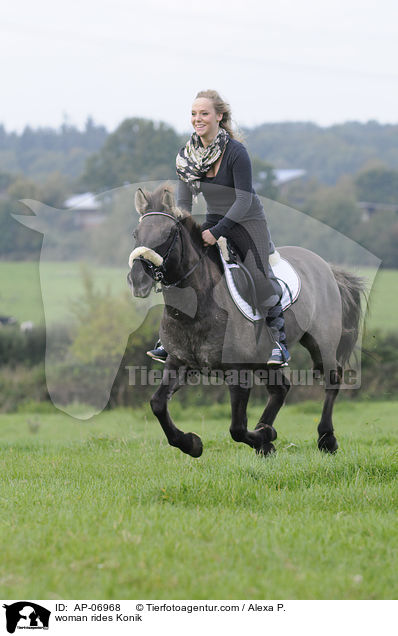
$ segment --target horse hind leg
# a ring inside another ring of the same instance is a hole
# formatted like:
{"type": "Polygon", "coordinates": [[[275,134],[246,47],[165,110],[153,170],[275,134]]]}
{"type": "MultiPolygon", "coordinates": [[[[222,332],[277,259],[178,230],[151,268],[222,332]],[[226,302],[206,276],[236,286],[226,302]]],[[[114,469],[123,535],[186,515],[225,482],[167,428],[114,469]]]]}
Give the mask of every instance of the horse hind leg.
{"type": "Polygon", "coordinates": [[[300,344],[307,349],[310,354],[313,364],[313,370],[314,374],[318,373],[322,375],[324,371],[322,355],[319,347],[315,338],[311,334],[307,332],[302,337],[300,340],[300,344]]]}
{"type": "Polygon", "coordinates": [[[273,445],[268,449],[268,453],[262,450],[266,448],[267,443],[276,438],[276,431],[271,427],[267,427],[263,425],[256,427],[256,430],[251,431],[247,429],[247,405],[249,398],[251,389],[240,385],[230,385],[229,387],[231,402],[231,418],[230,433],[233,440],[237,442],[242,442],[255,449],[259,453],[266,455],[273,450],[273,445]]]}
{"type": "Polygon", "coordinates": [[[334,432],[332,420],[332,414],[335,400],[339,392],[342,377],[341,368],[336,362],[334,365],[324,365],[325,397],[321,418],[318,428],[318,449],[325,452],[334,453],[338,450],[338,446],[334,432]]]}
{"type": "Polygon", "coordinates": [[[272,426],[280,409],[283,405],[290,387],[290,383],[279,368],[275,370],[269,370],[267,385],[267,390],[269,394],[269,399],[257,425],[256,430],[262,429],[267,436],[264,442],[257,452],[264,455],[275,452],[275,448],[272,442],[277,438],[277,430],[272,426]]]}
{"type": "Polygon", "coordinates": [[[342,377],[342,368],[335,359],[330,359],[330,357],[321,351],[316,339],[310,333],[305,333],[299,342],[310,352],[313,363],[313,369],[315,373],[323,374],[325,385],[325,398],[320,422],[318,426],[318,448],[322,451],[332,453],[336,453],[338,446],[334,433],[332,419],[332,415],[334,403],[339,391],[342,377]]]}

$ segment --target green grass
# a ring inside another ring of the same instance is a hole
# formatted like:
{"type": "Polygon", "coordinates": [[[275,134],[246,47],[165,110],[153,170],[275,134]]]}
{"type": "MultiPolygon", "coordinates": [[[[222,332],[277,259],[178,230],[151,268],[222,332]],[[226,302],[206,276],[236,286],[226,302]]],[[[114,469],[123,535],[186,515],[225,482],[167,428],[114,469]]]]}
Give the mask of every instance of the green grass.
{"type": "MultiPolygon", "coordinates": [[[[395,291],[398,286],[398,270],[382,270],[377,274],[370,297],[369,310],[366,322],[368,330],[377,329],[385,331],[396,331],[398,328],[398,296],[395,291]]],[[[365,269],[361,274],[366,277],[368,272],[365,269]]]]}
{"type": "MultiPolygon", "coordinates": [[[[233,442],[228,435],[229,411],[223,406],[193,410],[174,403],[171,410],[182,429],[196,431],[204,441],[204,455],[197,461],[168,446],[160,428],[148,410],[105,412],[85,423],[56,412],[23,412],[0,416],[1,526],[0,597],[5,598],[195,598],[385,599],[398,597],[397,454],[398,431],[395,423],[398,403],[364,403],[346,402],[335,405],[335,426],[341,450],[334,456],[325,456],[316,449],[316,427],[321,405],[308,403],[284,407],[278,419],[277,455],[264,460],[247,447],[233,442]]],[[[250,423],[253,428],[259,409],[250,411],[250,423]]]]}
{"type": "MultiPolygon", "coordinates": [[[[13,316],[20,322],[31,320],[36,324],[44,324],[43,304],[40,285],[39,264],[31,262],[0,262],[0,314],[13,316]]],[[[71,319],[70,302],[83,294],[82,271],[81,264],[76,262],[55,263],[45,262],[40,265],[48,285],[48,302],[46,308],[46,317],[48,324],[59,323],[66,323],[71,319]]],[[[100,283],[103,289],[109,286],[113,294],[128,290],[126,279],[128,268],[124,270],[117,268],[103,267],[89,268],[94,275],[94,279],[97,289],[100,283]]]]}

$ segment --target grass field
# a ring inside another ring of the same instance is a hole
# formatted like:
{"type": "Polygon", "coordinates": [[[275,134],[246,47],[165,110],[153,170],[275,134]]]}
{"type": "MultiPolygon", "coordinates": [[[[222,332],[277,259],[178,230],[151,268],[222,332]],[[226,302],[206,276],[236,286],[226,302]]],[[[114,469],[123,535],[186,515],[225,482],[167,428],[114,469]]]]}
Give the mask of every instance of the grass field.
{"type": "MultiPolygon", "coordinates": [[[[44,320],[43,306],[40,287],[39,268],[38,264],[30,262],[22,263],[0,262],[0,315],[14,315],[19,322],[30,320],[37,324],[42,324],[44,320]]],[[[68,310],[69,301],[74,299],[82,293],[82,286],[81,267],[79,263],[43,263],[42,265],[46,278],[50,283],[48,294],[51,300],[47,308],[47,317],[49,324],[57,322],[65,323],[69,321],[71,316],[68,310]]],[[[398,296],[391,291],[396,289],[398,281],[398,272],[394,270],[381,270],[377,276],[371,295],[371,309],[367,324],[370,329],[396,330],[398,326],[397,318],[398,312],[398,296]]],[[[125,270],[111,267],[97,267],[92,270],[95,274],[95,281],[104,288],[108,287],[115,295],[127,289],[126,281],[127,265],[125,270]]],[[[360,270],[362,275],[367,276],[367,270],[360,270]]]]}
{"type": "MultiPolygon", "coordinates": [[[[44,319],[43,305],[40,284],[39,267],[38,263],[28,262],[0,262],[0,315],[13,315],[20,322],[30,320],[37,324],[44,324],[44,319]]],[[[56,323],[67,323],[71,318],[70,303],[83,293],[82,268],[80,263],[71,262],[69,263],[44,263],[42,266],[46,280],[50,282],[48,293],[50,300],[47,307],[47,317],[49,324],[56,323]]],[[[100,280],[103,289],[109,288],[114,295],[128,290],[126,279],[128,269],[127,264],[125,270],[109,267],[97,267],[91,269],[98,289],[100,280]]]]}
{"type": "MultiPolygon", "coordinates": [[[[369,307],[366,323],[368,330],[377,329],[387,331],[398,331],[398,296],[394,291],[398,286],[398,270],[381,270],[377,275],[371,293],[369,307]]],[[[360,273],[366,278],[368,272],[363,269],[360,273]]]]}
{"type": "MultiPolygon", "coordinates": [[[[325,456],[316,449],[316,427],[321,405],[308,403],[285,407],[278,420],[277,454],[265,460],[256,456],[248,447],[234,443],[228,435],[229,410],[219,405],[197,411],[172,404],[172,413],[185,431],[194,430],[203,437],[204,455],[197,461],[168,446],[158,425],[149,411],[118,410],[104,413],[84,423],[41,406],[43,413],[22,412],[0,416],[1,480],[1,527],[0,598],[77,598],[284,599],[375,599],[398,598],[397,450],[398,432],[396,425],[398,403],[364,403],[346,402],[335,405],[335,426],[341,450],[334,456],[325,456]]],[[[250,411],[252,427],[260,413],[250,411]]]]}

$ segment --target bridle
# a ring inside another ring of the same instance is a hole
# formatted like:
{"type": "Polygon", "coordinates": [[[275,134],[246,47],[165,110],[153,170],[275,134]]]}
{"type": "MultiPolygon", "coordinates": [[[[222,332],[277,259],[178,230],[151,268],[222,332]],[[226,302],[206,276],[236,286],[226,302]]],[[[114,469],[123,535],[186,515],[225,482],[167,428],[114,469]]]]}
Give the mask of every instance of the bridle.
{"type": "Polygon", "coordinates": [[[161,265],[156,265],[151,261],[143,256],[138,256],[135,260],[141,261],[146,272],[154,280],[155,291],[158,293],[165,289],[177,286],[191,275],[197,268],[203,259],[207,251],[207,247],[205,247],[196,264],[178,280],[171,282],[166,279],[166,271],[167,263],[179,237],[181,241],[181,248],[182,252],[181,261],[184,257],[184,242],[182,239],[182,227],[181,220],[176,218],[168,213],[156,211],[150,211],[143,214],[142,219],[148,216],[160,215],[172,219],[175,224],[175,230],[165,254],[159,254],[163,258],[161,265]],[[156,283],[158,283],[162,286],[156,289],[156,283]]]}

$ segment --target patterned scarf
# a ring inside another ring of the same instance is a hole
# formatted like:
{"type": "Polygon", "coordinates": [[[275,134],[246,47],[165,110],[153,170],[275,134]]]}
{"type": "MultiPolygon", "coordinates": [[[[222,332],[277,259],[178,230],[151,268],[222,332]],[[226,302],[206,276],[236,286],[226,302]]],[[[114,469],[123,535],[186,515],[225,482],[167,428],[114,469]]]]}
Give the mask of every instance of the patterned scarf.
{"type": "Polygon", "coordinates": [[[176,158],[176,171],[180,179],[187,183],[194,195],[198,195],[200,188],[200,184],[199,180],[203,177],[222,154],[230,137],[224,128],[220,128],[218,134],[210,145],[205,148],[202,143],[198,134],[194,132],[185,146],[181,148],[176,158]]]}

